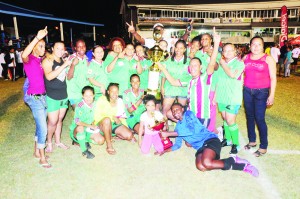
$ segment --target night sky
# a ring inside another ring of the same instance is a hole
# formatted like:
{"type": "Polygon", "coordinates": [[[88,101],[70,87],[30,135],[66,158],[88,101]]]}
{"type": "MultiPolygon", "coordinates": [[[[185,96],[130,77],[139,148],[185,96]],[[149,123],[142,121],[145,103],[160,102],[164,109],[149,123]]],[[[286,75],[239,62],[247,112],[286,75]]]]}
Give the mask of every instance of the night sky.
{"type": "MultiPolygon", "coordinates": [[[[75,3],[75,1],[65,0],[2,0],[2,2],[10,4],[32,10],[47,13],[52,14],[56,17],[71,19],[88,22],[96,23],[100,23],[105,25],[105,27],[97,27],[96,30],[97,34],[106,35],[106,39],[109,37],[120,36],[124,30],[121,30],[122,25],[121,22],[121,15],[119,14],[121,2],[121,0],[92,0],[94,1],[89,0],[81,1],[83,3],[75,3]]],[[[30,23],[30,26],[24,23],[24,31],[37,30],[41,27],[41,22],[38,22],[35,29],[32,24],[36,23],[30,23]]],[[[84,27],[86,32],[92,32],[92,27],[84,27]]],[[[22,22],[21,17],[18,17],[18,23],[20,27],[22,22]]],[[[41,21],[46,25],[52,23],[49,21],[41,21]]],[[[80,25],[78,27],[82,29],[83,25],[80,25]]],[[[6,24],[4,20],[4,25],[6,24]]]]}

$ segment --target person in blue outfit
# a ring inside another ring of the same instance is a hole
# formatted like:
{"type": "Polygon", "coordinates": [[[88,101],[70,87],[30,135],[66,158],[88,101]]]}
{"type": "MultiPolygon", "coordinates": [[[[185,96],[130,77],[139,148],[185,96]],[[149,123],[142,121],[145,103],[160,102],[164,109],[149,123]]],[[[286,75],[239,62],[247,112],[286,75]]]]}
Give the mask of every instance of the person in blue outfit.
{"type": "Polygon", "coordinates": [[[178,150],[181,146],[183,140],[190,146],[197,150],[196,155],[196,168],[201,171],[207,171],[216,169],[229,170],[238,170],[243,171],[250,174],[255,177],[258,177],[259,173],[257,169],[246,160],[242,159],[237,156],[232,156],[228,158],[224,159],[220,159],[221,147],[221,143],[216,134],[209,131],[203,126],[192,111],[187,110],[185,111],[182,105],[178,103],[174,103],[171,108],[172,113],[174,118],[178,119],[174,132],[170,132],[162,131],[162,137],[176,137],[174,145],[159,155],[161,155],[167,152],[178,150]]]}

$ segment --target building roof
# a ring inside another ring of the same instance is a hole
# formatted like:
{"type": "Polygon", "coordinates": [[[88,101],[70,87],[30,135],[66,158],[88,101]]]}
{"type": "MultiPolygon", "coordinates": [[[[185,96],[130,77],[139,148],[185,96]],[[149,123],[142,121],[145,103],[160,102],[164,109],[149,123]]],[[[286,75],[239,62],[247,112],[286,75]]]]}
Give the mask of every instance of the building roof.
{"type": "Polygon", "coordinates": [[[73,20],[69,19],[61,18],[56,17],[51,14],[44,13],[31,10],[20,7],[5,3],[1,2],[0,3],[0,13],[5,14],[17,16],[21,16],[26,17],[41,19],[56,21],[72,23],[79,24],[94,26],[104,26],[103,24],[93,23],[81,21],[73,20]]]}
{"type": "MultiPolygon", "coordinates": [[[[127,0],[127,4],[130,5],[130,4],[149,5],[188,5],[207,4],[212,4],[229,3],[243,3],[258,2],[262,2],[259,0],[213,0],[215,1],[209,0],[127,0]]],[[[264,2],[271,1],[269,0],[264,0],[264,2]]],[[[283,1],[281,0],[272,0],[275,1],[283,1]]]]}
{"type": "Polygon", "coordinates": [[[209,0],[152,0],[126,0],[127,4],[130,8],[130,6],[134,6],[139,8],[154,9],[163,9],[186,10],[205,10],[210,11],[215,10],[213,11],[236,10],[240,10],[241,8],[244,10],[251,10],[255,9],[259,10],[264,9],[262,10],[269,9],[280,9],[285,4],[288,8],[293,7],[300,7],[300,0],[213,0],[215,1],[209,0]]]}

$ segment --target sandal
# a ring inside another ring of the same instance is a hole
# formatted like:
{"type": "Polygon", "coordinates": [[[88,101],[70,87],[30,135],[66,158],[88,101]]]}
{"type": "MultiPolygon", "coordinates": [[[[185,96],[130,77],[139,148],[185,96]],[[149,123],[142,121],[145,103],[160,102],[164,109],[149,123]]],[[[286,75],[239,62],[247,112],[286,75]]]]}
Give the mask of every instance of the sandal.
{"type": "Polygon", "coordinates": [[[46,145],[48,146],[46,147],[45,152],[50,153],[54,152],[53,151],[52,143],[47,143],[46,145]]]}
{"type": "Polygon", "coordinates": [[[245,145],[244,148],[246,150],[251,150],[249,149],[253,148],[257,146],[257,144],[252,145],[249,143],[245,145]]]}
{"type": "Polygon", "coordinates": [[[43,168],[48,169],[52,168],[52,165],[50,163],[46,162],[47,163],[39,163],[39,165],[43,168]]]}
{"type": "Polygon", "coordinates": [[[267,153],[268,152],[262,152],[258,150],[253,153],[256,157],[264,156],[263,155],[267,153]]]}
{"type": "Polygon", "coordinates": [[[113,148],[106,148],[107,153],[111,155],[115,155],[116,153],[115,149],[113,148]]]}
{"type": "Polygon", "coordinates": [[[61,148],[65,150],[69,149],[69,146],[66,146],[66,145],[62,143],[54,144],[57,146],[55,147],[61,148]]]}

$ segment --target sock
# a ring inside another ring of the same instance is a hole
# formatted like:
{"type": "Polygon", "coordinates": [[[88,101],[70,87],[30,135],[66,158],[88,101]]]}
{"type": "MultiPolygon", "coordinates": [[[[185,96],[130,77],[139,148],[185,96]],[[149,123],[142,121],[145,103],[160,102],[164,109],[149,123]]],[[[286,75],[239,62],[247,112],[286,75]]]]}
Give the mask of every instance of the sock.
{"type": "Polygon", "coordinates": [[[228,157],[230,158],[220,160],[224,162],[224,168],[221,170],[227,170],[231,169],[232,165],[236,163],[235,162],[233,158],[232,157],[228,157]]]}
{"type": "Polygon", "coordinates": [[[245,164],[234,163],[232,166],[232,170],[243,170],[245,166],[245,164]]]}
{"type": "Polygon", "coordinates": [[[224,125],[225,139],[227,140],[227,144],[229,145],[232,143],[230,143],[232,139],[231,140],[231,135],[229,129],[229,127],[226,121],[224,119],[223,123],[224,121],[224,125]]]}
{"type": "Polygon", "coordinates": [[[236,123],[234,124],[230,126],[229,125],[229,129],[232,139],[232,143],[238,146],[239,146],[239,133],[238,126],[236,123]]]}
{"type": "Polygon", "coordinates": [[[86,132],[78,132],[76,137],[77,137],[78,142],[80,146],[81,151],[83,152],[87,150],[85,143],[86,141],[86,132]]]}

